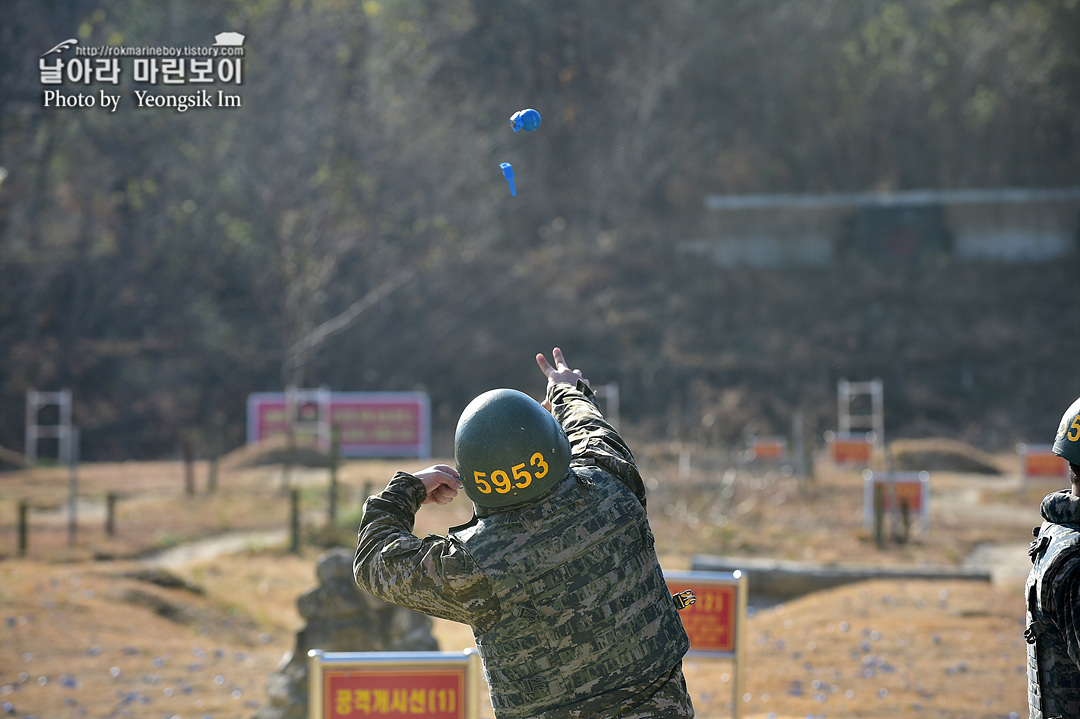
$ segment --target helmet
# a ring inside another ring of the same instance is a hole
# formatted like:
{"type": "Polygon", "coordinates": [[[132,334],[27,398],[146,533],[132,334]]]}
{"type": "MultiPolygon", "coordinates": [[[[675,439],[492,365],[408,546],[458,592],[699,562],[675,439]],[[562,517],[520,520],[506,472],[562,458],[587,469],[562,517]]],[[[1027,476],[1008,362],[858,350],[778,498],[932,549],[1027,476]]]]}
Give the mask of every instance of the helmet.
{"type": "Polygon", "coordinates": [[[1080,399],[1077,399],[1065,412],[1060,422],[1053,447],[1053,452],[1070,463],[1080,465],[1080,399]]]}
{"type": "Polygon", "coordinates": [[[566,476],[570,461],[570,445],[564,430],[551,414],[528,395],[512,389],[495,389],[479,395],[462,412],[455,432],[455,460],[466,494],[478,505],[489,507],[503,507],[528,501],[541,496],[566,476]]]}

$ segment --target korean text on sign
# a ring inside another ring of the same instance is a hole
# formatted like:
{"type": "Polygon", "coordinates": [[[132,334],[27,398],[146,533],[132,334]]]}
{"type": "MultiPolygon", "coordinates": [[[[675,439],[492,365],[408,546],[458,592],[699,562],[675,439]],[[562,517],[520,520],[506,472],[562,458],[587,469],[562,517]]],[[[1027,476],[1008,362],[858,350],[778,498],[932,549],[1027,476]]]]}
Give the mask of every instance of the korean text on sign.
{"type": "Polygon", "coordinates": [[[363,672],[326,670],[324,677],[329,701],[326,714],[327,719],[359,719],[363,717],[376,717],[380,719],[464,719],[464,671],[424,672],[363,672]]]}

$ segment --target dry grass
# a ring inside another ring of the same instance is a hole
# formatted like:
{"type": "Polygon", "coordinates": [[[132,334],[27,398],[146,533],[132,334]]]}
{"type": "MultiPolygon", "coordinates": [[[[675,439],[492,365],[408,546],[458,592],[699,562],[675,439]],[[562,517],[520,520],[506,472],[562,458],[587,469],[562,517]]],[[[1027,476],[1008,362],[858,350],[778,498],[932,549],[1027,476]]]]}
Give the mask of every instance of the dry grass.
{"type": "Polygon", "coordinates": [[[11,703],[14,716],[60,717],[151,716],[250,716],[264,699],[263,684],[280,656],[282,640],[287,641],[290,631],[278,621],[260,621],[226,597],[207,590],[206,596],[182,589],[165,589],[149,583],[123,577],[130,564],[90,562],[56,565],[30,560],[9,560],[0,566],[2,608],[7,629],[0,644],[0,701],[11,703]]]}
{"type": "MultiPolygon", "coordinates": [[[[1024,716],[1026,708],[1025,662],[1020,591],[967,582],[909,582],[873,581],[816,594],[757,613],[749,623],[746,669],[742,688],[743,715],[794,717],[816,716],[843,717],[1006,717],[1011,711],[1024,716]]],[[[732,694],[729,683],[716,684],[716,667],[692,660],[687,669],[688,685],[699,689],[694,698],[700,716],[727,716],[732,694]]]]}
{"type": "MultiPolygon", "coordinates": [[[[33,511],[29,557],[16,558],[15,508],[22,499],[42,507],[64,507],[68,476],[61,468],[0,474],[0,622],[0,702],[10,702],[17,717],[250,717],[265,700],[264,684],[302,626],[295,599],[315,585],[314,562],[321,549],[307,545],[298,557],[276,548],[196,561],[173,570],[191,586],[168,588],[131,576],[140,555],[225,532],[288,528],[288,503],[277,466],[222,471],[217,494],[205,496],[205,467],[199,466],[199,496],[184,497],[182,466],[168,462],[85,465],[80,469],[80,493],[89,499],[76,547],[68,548],[63,511],[33,511]],[[105,538],[99,506],[108,491],[121,492],[115,538],[105,538]]],[[[757,611],[748,621],[740,712],[742,717],[874,717],[883,716],[1002,717],[1025,711],[1024,647],[1020,636],[1023,608],[1019,584],[878,582],[839,588],[757,611]]],[[[649,510],[666,568],[687,568],[696,552],[868,563],[957,564],[979,542],[1025,543],[1037,518],[1037,490],[1022,501],[1014,479],[935,473],[930,534],[879,548],[862,525],[861,480],[856,472],[820,467],[811,485],[778,474],[713,476],[696,471],[680,482],[677,467],[655,463],[642,468],[654,485],[649,510]]],[[[340,529],[322,535],[350,545],[357,506],[366,488],[379,489],[397,467],[416,468],[417,462],[350,462],[341,469],[340,529]]],[[[730,716],[732,664],[724,661],[687,660],[687,677],[700,717],[730,716]]],[[[302,490],[305,528],[324,526],[326,470],[294,470],[291,482],[302,490]]],[[[469,518],[468,506],[460,500],[447,507],[425,507],[418,516],[416,533],[438,532],[469,518]]],[[[437,620],[434,631],[446,651],[472,646],[468,627],[437,620]]]]}

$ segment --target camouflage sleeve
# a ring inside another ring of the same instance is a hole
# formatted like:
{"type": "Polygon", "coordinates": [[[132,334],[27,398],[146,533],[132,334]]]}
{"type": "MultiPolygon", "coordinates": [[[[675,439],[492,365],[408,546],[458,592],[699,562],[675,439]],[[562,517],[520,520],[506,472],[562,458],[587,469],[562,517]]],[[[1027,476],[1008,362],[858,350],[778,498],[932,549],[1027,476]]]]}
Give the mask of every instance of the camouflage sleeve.
{"type": "Polygon", "coordinates": [[[1075,666],[1080,669],[1080,553],[1075,553],[1047,582],[1052,589],[1051,604],[1060,631],[1066,642],[1067,651],[1075,666]]]}
{"type": "Polygon", "coordinates": [[[354,573],[359,587],[381,599],[425,614],[467,624],[483,631],[494,625],[500,614],[499,603],[492,585],[465,549],[446,537],[430,535],[422,539],[412,534],[415,515],[426,497],[426,490],[418,478],[399,471],[384,490],[365,502],[354,562],[354,573]]]}
{"type": "Polygon", "coordinates": [[[561,383],[549,385],[547,399],[551,405],[553,414],[565,430],[570,440],[572,461],[594,464],[608,471],[634,492],[644,507],[646,503],[645,489],[632,452],[618,433],[604,418],[593,399],[593,391],[580,380],[576,387],[561,383]]]}
{"type": "Polygon", "coordinates": [[[680,659],[672,669],[655,679],[644,679],[635,684],[585,699],[580,702],[568,705],[540,714],[536,719],[562,719],[573,716],[595,719],[647,719],[658,717],[669,719],[692,719],[695,715],[691,697],[688,691],[680,659]]]}

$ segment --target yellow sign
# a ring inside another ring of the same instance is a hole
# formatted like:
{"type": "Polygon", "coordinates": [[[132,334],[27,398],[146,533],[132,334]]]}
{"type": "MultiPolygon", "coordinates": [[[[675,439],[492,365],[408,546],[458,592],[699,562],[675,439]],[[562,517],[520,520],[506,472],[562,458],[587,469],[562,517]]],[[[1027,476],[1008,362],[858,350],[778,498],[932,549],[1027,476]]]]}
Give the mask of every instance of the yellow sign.
{"type": "Polygon", "coordinates": [[[309,719],[361,719],[371,717],[378,719],[477,719],[479,711],[479,677],[481,670],[479,655],[474,651],[461,653],[441,652],[400,652],[332,653],[313,650],[309,653],[309,719]]]}
{"type": "Polygon", "coordinates": [[[691,643],[687,658],[733,659],[734,663],[733,676],[734,715],[737,719],[741,702],[741,679],[743,674],[746,609],[748,595],[747,578],[742,572],[663,572],[670,594],[683,597],[689,590],[695,599],[691,602],[676,602],[682,604],[679,614],[691,643]]]}

